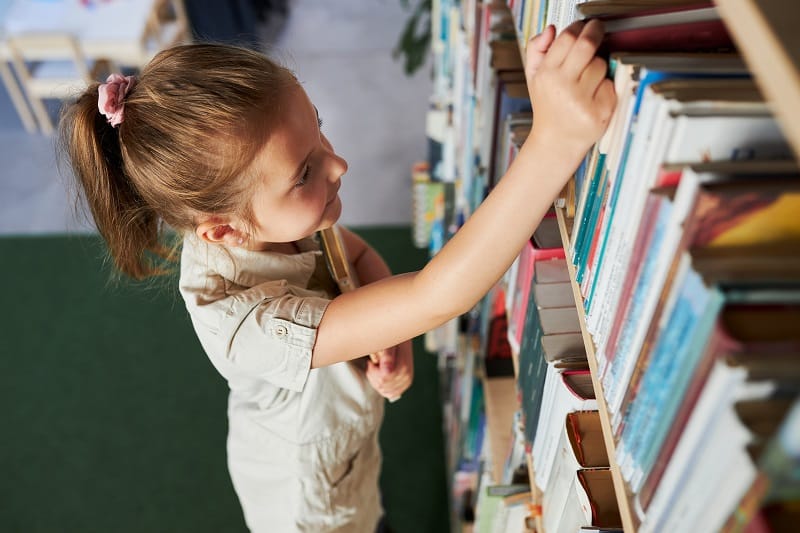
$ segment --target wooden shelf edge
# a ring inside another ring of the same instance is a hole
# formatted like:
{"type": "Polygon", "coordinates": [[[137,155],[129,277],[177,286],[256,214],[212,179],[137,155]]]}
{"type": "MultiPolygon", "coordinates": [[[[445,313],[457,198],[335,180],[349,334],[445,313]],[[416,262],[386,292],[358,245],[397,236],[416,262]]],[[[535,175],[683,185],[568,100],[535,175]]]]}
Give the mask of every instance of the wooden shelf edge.
{"type": "Polygon", "coordinates": [[[482,377],[486,410],[486,430],[492,457],[492,480],[497,484],[501,483],[505,457],[508,451],[510,444],[513,417],[513,413],[518,409],[515,377],[482,377]]]}
{"type": "Polygon", "coordinates": [[[756,82],[769,102],[777,119],[797,158],[800,159],[800,122],[796,119],[800,111],[800,70],[786,48],[799,40],[796,33],[792,35],[776,34],[776,27],[780,27],[779,18],[787,15],[786,10],[794,9],[800,11],[796,6],[780,5],[784,2],[760,0],[714,0],[721,16],[749,67],[755,75],[756,82]]]}
{"type": "MultiPolygon", "coordinates": [[[[586,348],[588,362],[590,367],[593,385],[598,404],[598,408],[604,439],[608,453],[611,473],[623,526],[625,532],[636,532],[638,525],[638,520],[633,511],[630,493],[622,477],[619,466],[616,461],[616,448],[607,405],[601,384],[598,378],[598,368],[593,340],[587,329],[585,318],[585,311],[579,285],[576,280],[576,272],[574,266],[568,258],[567,265],[578,313],[581,330],[586,348]]],[[[563,208],[556,208],[556,212],[559,229],[565,250],[569,257],[569,236],[567,230],[567,222],[563,208]]]]}

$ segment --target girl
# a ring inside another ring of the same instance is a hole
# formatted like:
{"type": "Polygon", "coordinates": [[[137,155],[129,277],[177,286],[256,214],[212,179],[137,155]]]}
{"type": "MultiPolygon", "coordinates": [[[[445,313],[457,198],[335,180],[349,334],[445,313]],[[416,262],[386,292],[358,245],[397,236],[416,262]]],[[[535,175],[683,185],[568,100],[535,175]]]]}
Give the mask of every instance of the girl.
{"type": "Polygon", "coordinates": [[[163,254],[162,233],[165,224],[183,232],[180,289],[201,344],[230,387],[228,454],[229,471],[251,531],[373,531],[382,514],[378,490],[380,463],[377,435],[383,412],[382,397],[397,397],[411,384],[413,369],[408,340],[470,309],[505,272],[586,152],[603,131],[616,101],[612,85],[605,77],[606,63],[594,55],[604,33],[599,22],[574,24],[557,38],[552,27],[527,44],[526,75],[536,113],[533,131],[505,176],[459,232],[422,271],[391,277],[379,255],[351,233],[345,232],[346,245],[364,286],[332,299],[326,290],[315,233],[337,222],[342,208],[337,193],[347,165],[321,132],[319,115],[293,74],[254,52],[221,45],[187,45],[162,52],[136,78],[116,76],[87,90],[67,112],[62,123],[62,140],[98,227],[119,270],[138,279],[159,273],[152,256],[163,254]],[[380,351],[379,363],[351,364],[361,355],[380,351]]]}

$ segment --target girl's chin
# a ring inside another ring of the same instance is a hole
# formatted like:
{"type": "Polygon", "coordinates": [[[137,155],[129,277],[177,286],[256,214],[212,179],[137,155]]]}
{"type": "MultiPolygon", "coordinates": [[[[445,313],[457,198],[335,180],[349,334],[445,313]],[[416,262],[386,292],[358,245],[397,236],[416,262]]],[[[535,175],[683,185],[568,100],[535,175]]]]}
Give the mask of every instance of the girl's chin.
{"type": "Polygon", "coordinates": [[[342,210],[342,204],[340,199],[337,194],[337,197],[326,206],[325,212],[323,218],[324,222],[329,226],[335,224],[341,216],[342,210]]]}

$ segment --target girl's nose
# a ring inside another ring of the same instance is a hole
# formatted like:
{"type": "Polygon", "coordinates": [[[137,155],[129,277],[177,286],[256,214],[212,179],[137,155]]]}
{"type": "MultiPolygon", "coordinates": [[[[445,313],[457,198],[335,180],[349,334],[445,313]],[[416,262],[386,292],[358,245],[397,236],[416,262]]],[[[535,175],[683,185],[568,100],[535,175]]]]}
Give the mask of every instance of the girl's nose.
{"type": "Polygon", "coordinates": [[[335,180],[339,180],[347,172],[348,168],[347,161],[343,158],[334,153],[332,155],[333,160],[332,165],[332,176],[335,180]]]}

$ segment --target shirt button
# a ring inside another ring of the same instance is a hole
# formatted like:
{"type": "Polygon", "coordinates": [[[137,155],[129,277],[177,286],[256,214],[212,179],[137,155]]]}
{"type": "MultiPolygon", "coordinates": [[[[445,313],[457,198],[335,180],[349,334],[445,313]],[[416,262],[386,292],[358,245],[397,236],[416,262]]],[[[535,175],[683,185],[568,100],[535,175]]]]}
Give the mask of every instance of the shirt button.
{"type": "Polygon", "coordinates": [[[283,336],[287,335],[288,331],[287,327],[283,325],[279,325],[274,328],[275,335],[279,336],[283,336]]]}

